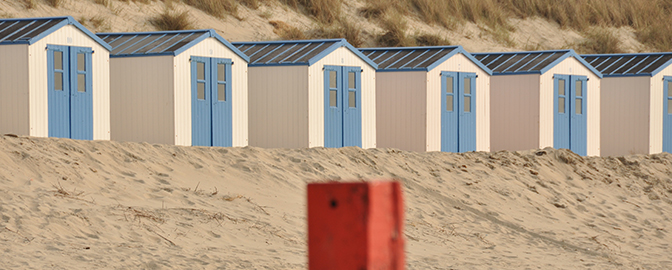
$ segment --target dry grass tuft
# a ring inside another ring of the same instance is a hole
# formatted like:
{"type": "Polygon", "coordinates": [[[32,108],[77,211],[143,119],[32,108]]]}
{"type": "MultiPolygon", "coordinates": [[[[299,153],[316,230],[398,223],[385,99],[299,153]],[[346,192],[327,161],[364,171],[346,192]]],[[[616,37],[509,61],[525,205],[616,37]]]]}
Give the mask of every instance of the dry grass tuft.
{"type": "Polygon", "coordinates": [[[439,36],[440,35],[430,34],[419,34],[421,35],[416,35],[414,38],[417,46],[442,46],[451,45],[450,41],[439,36]]]}
{"type": "Polygon", "coordinates": [[[341,16],[341,6],[344,0],[278,0],[287,5],[296,9],[302,7],[319,22],[329,24],[338,21],[341,16]]]}
{"type": "Polygon", "coordinates": [[[159,30],[167,31],[172,30],[183,30],[194,29],[193,25],[190,19],[187,11],[178,12],[178,11],[165,10],[163,13],[152,19],[149,21],[159,30]]]}
{"type": "Polygon", "coordinates": [[[596,54],[613,53],[619,53],[623,52],[620,48],[620,39],[609,30],[604,28],[595,28],[587,31],[586,36],[584,41],[576,45],[576,50],[580,53],[590,54],[598,53],[596,54]]]}
{"type": "Polygon", "coordinates": [[[286,23],[282,21],[269,21],[270,24],[275,28],[274,31],[281,39],[286,40],[300,40],[307,39],[303,32],[299,29],[295,27],[291,26],[286,23]]]}
{"type": "Polygon", "coordinates": [[[415,41],[411,38],[406,35],[406,29],[407,27],[406,22],[400,14],[396,13],[388,14],[388,15],[383,22],[383,28],[387,31],[383,35],[378,37],[376,40],[379,46],[388,47],[402,47],[415,46],[415,41]]]}
{"type": "Polygon", "coordinates": [[[37,4],[36,1],[37,0],[25,0],[24,2],[26,6],[27,9],[31,9],[35,8],[37,4]]]}
{"type": "Polygon", "coordinates": [[[361,35],[361,27],[357,24],[350,21],[345,18],[341,18],[336,22],[328,26],[322,25],[321,28],[314,32],[311,36],[313,38],[343,38],[347,40],[352,46],[358,47],[362,45],[363,41],[361,35]]]}
{"type": "Polygon", "coordinates": [[[94,0],[94,3],[104,6],[108,8],[111,6],[111,0],[94,0]]]}
{"type": "Polygon", "coordinates": [[[260,7],[263,0],[239,0],[240,3],[248,7],[256,10],[257,9],[260,7]]]}
{"type": "Polygon", "coordinates": [[[47,4],[48,4],[53,7],[56,8],[60,7],[63,2],[63,0],[46,0],[47,4]]]}
{"type": "Polygon", "coordinates": [[[90,17],[86,18],[86,17],[79,18],[79,22],[86,26],[90,28],[96,32],[106,32],[111,31],[111,27],[110,25],[105,18],[104,18],[100,16],[96,17],[90,17]]]}
{"type": "Polygon", "coordinates": [[[238,3],[234,0],[184,0],[186,4],[190,5],[199,9],[211,15],[219,18],[223,18],[226,14],[233,15],[237,14],[238,3]]]}

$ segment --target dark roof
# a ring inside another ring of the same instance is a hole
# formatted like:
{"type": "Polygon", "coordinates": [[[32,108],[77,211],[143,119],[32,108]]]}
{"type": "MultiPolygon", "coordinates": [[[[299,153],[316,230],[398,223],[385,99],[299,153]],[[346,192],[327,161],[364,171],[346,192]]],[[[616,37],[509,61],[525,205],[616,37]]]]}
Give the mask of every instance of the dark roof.
{"type": "Polygon", "coordinates": [[[232,44],[250,57],[250,61],[249,66],[282,65],[311,65],[318,61],[328,54],[341,47],[345,47],[357,55],[363,60],[373,67],[377,68],[376,64],[351,45],[344,39],[328,39],[324,40],[308,40],[286,41],[247,42],[235,42],[232,44]]]}
{"type": "Polygon", "coordinates": [[[378,65],[378,71],[412,71],[416,70],[429,71],[456,54],[461,53],[471,60],[488,74],[492,74],[492,71],[467,52],[460,46],[435,46],[431,47],[403,47],[381,48],[360,48],[359,50],[378,65]]]}
{"type": "Polygon", "coordinates": [[[65,16],[63,17],[24,18],[22,19],[0,19],[0,44],[32,44],[38,41],[57,30],[66,25],[72,25],[79,29],[102,46],[109,50],[112,48],[109,45],[95,35],[70,16],[65,16]]]}
{"type": "Polygon", "coordinates": [[[112,46],[110,57],[128,57],[158,55],[177,55],[181,53],[207,38],[214,37],[223,44],[246,61],[249,61],[249,58],[211,29],[205,29],[201,30],[171,31],[149,32],[117,33],[99,33],[96,35],[112,46]]]}
{"type": "Polygon", "coordinates": [[[626,76],[653,76],[668,66],[672,63],[672,53],[668,52],[669,53],[648,53],[626,54],[604,54],[582,55],[583,58],[590,64],[598,70],[605,76],[609,77],[626,76]]]}
{"type": "Polygon", "coordinates": [[[574,57],[585,66],[599,77],[602,78],[602,74],[588,63],[571,49],[569,50],[540,51],[522,52],[508,52],[486,53],[473,53],[472,55],[493,71],[493,75],[526,74],[535,73],[541,75],[568,57],[574,57]]]}

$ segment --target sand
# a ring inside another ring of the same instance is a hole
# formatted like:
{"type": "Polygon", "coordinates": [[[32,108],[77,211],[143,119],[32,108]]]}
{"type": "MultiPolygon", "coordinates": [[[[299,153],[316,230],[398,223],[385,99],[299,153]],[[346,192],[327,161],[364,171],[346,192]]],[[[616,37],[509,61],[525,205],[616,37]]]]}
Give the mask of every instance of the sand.
{"type": "Polygon", "coordinates": [[[418,153],[387,149],[286,149],[186,147],[101,141],[79,141],[64,139],[0,136],[0,251],[0,269],[306,269],[305,183],[324,180],[397,179],[403,184],[406,208],[406,269],[672,269],[672,220],[672,154],[630,156],[617,158],[581,157],[566,150],[547,149],[535,151],[484,153],[418,153]]]}

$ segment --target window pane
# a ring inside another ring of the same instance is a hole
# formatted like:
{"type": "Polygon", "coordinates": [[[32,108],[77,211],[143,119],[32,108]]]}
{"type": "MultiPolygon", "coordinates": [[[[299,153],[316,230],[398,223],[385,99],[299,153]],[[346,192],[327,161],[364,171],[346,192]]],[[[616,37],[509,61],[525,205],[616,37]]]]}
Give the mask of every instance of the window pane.
{"type": "Polygon", "coordinates": [[[54,89],[57,90],[63,90],[63,73],[59,72],[54,72],[54,89]]]}
{"type": "Polygon", "coordinates": [[[332,88],[337,88],[337,72],[335,71],[329,71],[329,87],[332,88]]]}
{"type": "Polygon", "coordinates": [[[578,98],[575,99],[576,114],[578,115],[582,114],[582,99],[578,98]]]}
{"type": "Polygon", "coordinates": [[[330,107],[337,107],[337,90],[330,90],[330,98],[329,96],[330,107]]]}
{"type": "Polygon", "coordinates": [[[565,98],[563,97],[559,97],[558,100],[558,113],[565,113],[565,98]]]}
{"type": "Polygon", "coordinates": [[[81,71],[85,71],[86,70],[85,59],[85,54],[81,53],[80,53],[78,54],[77,55],[77,70],[81,71]]]}
{"type": "Polygon", "coordinates": [[[218,97],[218,101],[226,101],[226,84],[218,84],[218,94],[217,92],[218,97]]]}
{"type": "Polygon", "coordinates": [[[349,72],[348,75],[348,85],[349,89],[353,89],[357,88],[354,86],[356,85],[355,83],[356,77],[354,72],[349,72]]]}
{"type": "Polygon", "coordinates": [[[465,78],[464,81],[464,93],[468,95],[471,94],[471,78],[465,78]]]}
{"type": "Polygon", "coordinates": [[[454,110],[453,105],[453,97],[455,97],[451,95],[447,95],[446,98],[446,107],[447,111],[452,112],[454,110]]]}
{"type": "Polygon", "coordinates": [[[465,96],[464,99],[464,112],[471,112],[471,97],[469,96],[465,96]]]}
{"type": "Polygon", "coordinates": [[[668,97],[672,97],[672,81],[668,81],[667,84],[668,82],[668,97]]]}
{"type": "Polygon", "coordinates": [[[201,62],[197,62],[197,79],[200,80],[205,80],[205,63],[201,62]]]}
{"type": "Polygon", "coordinates": [[[354,91],[349,91],[349,107],[352,108],[356,108],[356,92],[354,91]]]}
{"type": "Polygon", "coordinates": [[[63,68],[63,52],[59,51],[54,51],[54,69],[62,70],[63,68]]]}
{"type": "Polygon", "coordinates": [[[667,101],[668,109],[668,114],[672,114],[672,99],[668,99],[667,101]]]}
{"type": "Polygon", "coordinates": [[[559,80],[558,83],[558,94],[562,96],[566,95],[565,94],[565,80],[559,80]]]}
{"type": "Polygon", "coordinates": [[[446,77],[446,92],[449,93],[454,93],[453,84],[453,77],[446,77]]]}
{"type": "Polygon", "coordinates": [[[576,90],[575,90],[577,98],[578,97],[580,97],[584,96],[582,94],[582,81],[576,81],[576,90]]]}
{"type": "Polygon", "coordinates": [[[205,100],[205,83],[200,82],[198,83],[197,84],[197,98],[201,100],[205,100]]]}
{"type": "Polygon", "coordinates": [[[79,92],[86,92],[86,75],[84,74],[77,74],[78,87],[77,90],[79,92]]]}
{"type": "Polygon", "coordinates": [[[226,65],[224,64],[219,64],[217,65],[218,71],[218,81],[226,81],[226,65]]]}

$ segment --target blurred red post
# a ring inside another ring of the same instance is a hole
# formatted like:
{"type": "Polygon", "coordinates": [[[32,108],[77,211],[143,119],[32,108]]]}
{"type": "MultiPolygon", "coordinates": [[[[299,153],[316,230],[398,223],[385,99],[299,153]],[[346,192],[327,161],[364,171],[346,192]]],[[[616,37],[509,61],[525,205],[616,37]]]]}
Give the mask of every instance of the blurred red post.
{"type": "Polygon", "coordinates": [[[307,188],[308,244],[308,270],[400,270],[405,268],[403,229],[404,212],[401,188],[399,182],[368,182],[346,183],[331,182],[309,184],[307,188]]]}

